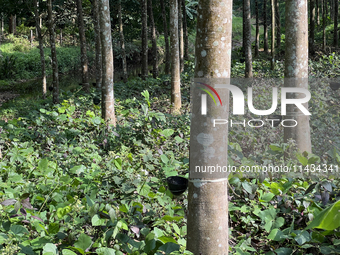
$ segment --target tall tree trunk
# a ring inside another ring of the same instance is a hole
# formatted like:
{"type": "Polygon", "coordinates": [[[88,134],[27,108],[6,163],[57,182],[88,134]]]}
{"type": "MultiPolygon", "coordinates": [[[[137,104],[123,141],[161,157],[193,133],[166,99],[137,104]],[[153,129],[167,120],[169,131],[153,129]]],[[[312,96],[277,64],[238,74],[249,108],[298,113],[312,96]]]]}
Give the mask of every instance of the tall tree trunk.
{"type": "Polygon", "coordinates": [[[48,16],[48,24],[50,36],[51,52],[52,63],[53,81],[53,103],[58,105],[59,101],[59,86],[58,67],[57,56],[56,52],[55,37],[54,21],[53,17],[52,8],[52,0],[48,0],[47,2],[48,16]]]}
{"type": "Polygon", "coordinates": [[[121,5],[121,0],[118,0],[118,11],[119,27],[120,39],[122,54],[123,73],[123,80],[126,84],[128,77],[127,68],[127,64],[125,48],[125,44],[123,28],[122,16],[121,5]]]}
{"type": "Polygon", "coordinates": [[[264,30],[264,51],[267,55],[269,53],[268,38],[268,32],[267,15],[267,1],[269,0],[264,0],[263,3],[263,14],[264,30]]]}
{"type": "Polygon", "coordinates": [[[334,20],[334,0],[330,0],[330,17],[333,22],[334,20]]]}
{"type": "Polygon", "coordinates": [[[181,4],[182,6],[181,1],[183,0],[178,0],[178,5],[177,3],[178,9],[178,30],[179,44],[180,62],[180,71],[181,73],[184,69],[184,48],[183,31],[182,17],[181,4]]]}
{"type": "Polygon", "coordinates": [[[315,34],[315,0],[310,0],[310,31],[309,50],[311,55],[313,56],[315,52],[314,48],[315,34]]]}
{"type": "Polygon", "coordinates": [[[275,0],[275,5],[276,21],[276,29],[277,27],[276,36],[276,47],[279,49],[281,46],[281,19],[280,15],[279,0],[275,0]]]}
{"type": "Polygon", "coordinates": [[[184,60],[189,60],[189,55],[188,50],[189,45],[188,38],[187,19],[186,10],[185,0],[182,0],[182,6],[183,12],[182,10],[183,16],[183,28],[184,46],[184,60]]]}
{"type": "MultiPolygon", "coordinates": [[[[285,60],[285,78],[284,87],[292,87],[308,89],[308,14],[307,1],[303,0],[286,0],[286,27],[285,60]]],[[[284,119],[295,119],[298,124],[294,127],[288,127],[284,128],[284,142],[287,142],[291,138],[295,140],[298,148],[302,153],[303,151],[311,152],[311,144],[309,120],[309,116],[304,114],[293,104],[289,104],[287,107],[287,114],[284,119]]],[[[293,96],[289,98],[299,98],[300,95],[292,92],[293,96]]],[[[304,107],[308,110],[308,103],[303,103],[304,107]]]]}
{"type": "Polygon", "coordinates": [[[180,79],[180,58],[178,28],[178,0],[170,0],[170,36],[171,58],[171,112],[176,114],[180,113],[181,103],[180,79]]]}
{"type": "Polygon", "coordinates": [[[323,33],[323,51],[327,50],[326,49],[326,43],[327,45],[326,38],[326,14],[327,4],[327,0],[321,0],[321,5],[323,6],[322,13],[322,17],[323,33]]]}
{"type": "Polygon", "coordinates": [[[273,0],[271,0],[272,18],[272,25],[271,42],[271,70],[274,70],[275,68],[275,1],[273,0]]]}
{"type": "Polygon", "coordinates": [[[256,25],[256,29],[255,46],[255,57],[256,59],[259,55],[259,13],[258,4],[258,0],[255,0],[255,5],[256,25]]]}
{"type": "Polygon", "coordinates": [[[104,120],[111,124],[115,126],[116,124],[114,102],[114,67],[113,65],[114,61],[112,45],[111,28],[110,15],[109,0],[98,0],[99,5],[100,27],[100,33],[102,48],[102,66],[103,70],[102,85],[102,116],[104,120]]]}
{"type": "Polygon", "coordinates": [[[338,38],[339,40],[338,35],[338,11],[339,5],[338,0],[334,0],[334,34],[333,32],[334,37],[333,42],[334,40],[334,47],[338,47],[338,38]]]}
{"type": "Polygon", "coordinates": [[[252,52],[251,43],[252,45],[251,36],[251,15],[250,4],[250,0],[245,0],[243,1],[244,17],[245,19],[243,23],[244,29],[244,40],[245,64],[245,78],[251,78],[253,77],[252,68],[252,52]]]}
{"type": "Polygon", "coordinates": [[[9,33],[11,34],[15,34],[16,32],[16,15],[11,15],[9,19],[9,33]]]}
{"type": "Polygon", "coordinates": [[[162,11],[163,25],[164,31],[165,49],[165,74],[170,74],[170,52],[168,38],[167,20],[166,15],[164,3],[164,0],[160,0],[161,7],[162,11]]]}
{"type": "Polygon", "coordinates": [[[36,0],[33,1],[34,5],[34,9],[35,23],[38,36],[39,47],[41,66],[42,86],[42,90],[43,98],[46,99],[47,88],[46,83],[46,74],[45,59],[43,45],[43,39],[40,24],[40,16],[38,10],[38,1],[36,0]]]}
{"type": "Polygon", "coordinates": [[[316,14],[317,24],[319,27],[320,23],[320,5],[319,0],[316,0],[316,14]]]}
{"type": "Polygon", "coordinates": [[[82,74],[82,83],[83,89],[87,92],[89,92],[88,70],[88,61],[87,56],[86,41],[84,23],[83,13],[82,4],[82,0],[78,0],[76,1],[77,5],[78,23],[79,29],[79,33],[81,50],[81,54],[82,74]]]}
{"type": "Polygon", "coordinates": [[[152,47],[153,65],[153,78],[157,78],[158,74],[157,57],[157,49],[156,32],[155,23],[154,21],[152,4],[152,0],[148,0],[149,12],[150,23],[152,34],[152,47]]]}
{"type": "Polygon", "coordinates": [[[326,0],[324,0],[324,9],[326,17],[326,24],[328,24],[328,1],[326,0]]]}
{"type": "Polygon", "coordinates": [[[229,93],[227,89],[217,88],[218,84],[229,84],[231,60],[232,18],[232,0],[220,1],[218,5],[213,1],[199,0],[197,20],[197,31],[195,51],[195,70],[194,75],[195,81],[205,83],[215,88],[223,101],[223,108],[221,105],[215,106],[213,100],[209,100],[208,115],[202,115],[201,111],[202,107],[201,103],[203,96],[207,96],[201,90],[194,87],[191,94],[193,105],[190,136],[190,161],[187,226],[187,249],[195,254],[221,254],[225,255],[229,253],[228,240],[228,179],[225,173],[211,174],[207,172],[196,172],[196,166],[228,166],[228,125],[218,125],[214,128],[211,121],[214,118],[228,119],[229,105],[229,93]]]}
{"type": "Polygon", "coordinates": [[[147,0],[141,0],[142,8],[142,78],[145,80],[147,78],[148,74],[148,44],[147,25],[147,0]]]}
{"type": "Polygon", "coordinates": [[[63,40],[63,30],[64,29],[60,28],[60,46],[62,46],[63,40]]]}
{"type": "Polygon", "coordinates": [[[96,85],[97,89],[101,89],[102,87],[102,51],[100,33],[100,22],[98,0],[93,0],[93,11],[94,23],[95,39],[96,59],[95,57],[96,75],[96,85]]]}

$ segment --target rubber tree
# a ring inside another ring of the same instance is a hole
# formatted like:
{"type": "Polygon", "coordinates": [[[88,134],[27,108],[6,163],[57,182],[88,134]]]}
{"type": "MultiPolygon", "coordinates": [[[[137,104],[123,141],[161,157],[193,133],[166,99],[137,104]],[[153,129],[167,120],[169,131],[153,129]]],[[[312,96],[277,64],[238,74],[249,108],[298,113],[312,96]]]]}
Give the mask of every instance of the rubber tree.
{"type": "Polygon", "coordinates": [[[178,0],[178,5],[177,3],[178,9],[178,30],[179,44],[180,62],[180,71],[181,73],[184,69],[184,47],[183,30],[182,13],[182,7],[181,9],[182,4],[182,0],[178,0]]]}
{"type": "Polygon", "coordinates": [[[110,124],[116,125],[115,113],[114,104],[114,70],[113,61],[114,61],[112,45],[111,28],[110,15],[109,0],[98,0],[99,5],[100,27],[100,33],[102,49],[102,118],[110,124]]]}
{"type": "Polygon", "coordinates": [[[46,68],[44,51],[43,46],[43,38],[40,24],[40,20],[39,9],[38,11],[39,4],[37,0],[34,0],[33,3],[34,14],[36,29],[38,37],[39,48],[41,67],[41,72],[42,86],[42,90],[43,98],[46,99],[47,88],[46,83],[46,68]]]}
{"type": "Polygon", "coordinates": [[[269,0],[264,0],[263,3],[263,16],[264,32],[264,51],[267,55],[269,51],[268,40],[268,30],[267,13],[267,1],[269,0]]]}
{"type": "Polygon", "coordinates": [[[327,43],[326,38],[326,17],[327,1],[325,0],[320,0],[323,2],[321,3],[323,7],[322,12],[322,22],[323,36],[322,34],[323,40],[323,49],[325,52],[327,43]]]}
{"type": "Polygon", "coordinates": [[[147,0],[141,0],[142,10],[142,71],[142,78],[145,79],[148,75],[148,44],[147,25],[147,0]]]}
{"type": "Polygon", "coordinates": [[[162,11],[163,27],[164,31],[165,49],[165,74],[170,74],[170,52],[168,38],[168,30],[166,14],[164,2],[164,0],[160,0],[161,7],[162,11]]]}
{"type": "Polygon", "coordinates": [[[157,55],[157,45],[156,30],[153,13],[152,2],[152,0],[148,0],[149,14],[151,30],[152,42],[152,53],[153,61],[152,59],[153,70],[152,75],[153,73],[153,78],[157,78],[158,74],[157,55]]]}
{"type": "Polygon", "coordinates": [[[178,25],[178,0],[170,0],[170,37],[171,59],[171,113],[180,113],[181,103],[180,78],[180,56],[179,43],[179,39],[178,32],[179,34],[178,25]]]}
{"type": "Polygon", "coordinates": [[[52,0],[48,0],[47,2],[48,20],[48,26],[50,37],[51,53],[52,63],[53,91],[53,103],[58,105],[59,101],[59,83],[58,68],[58,64],[56,51],[55,36],[55,32],[54,25],[55,27],[54,20],[52,10],[52,0]]]}
{"type": "Polygon", "coordinates": [[[100,33],[100,25],[99,8],[98,1],[100,0],[93,0],[93,14],[95,38],[95,46],[96,56],[95,60],[96,74],[96,85],[97,89],[101,89],[102,85],[102,51],[100,33]]]}
{"type": "Polygon", "coordinates": [[[279,0],[275,0],[275,9],[276,25],[276,29],[277,27],[276,34],[276,47],[279,48],[281,47],[281,18],[279,4],[279,0]]]}
{"type": "Polygon", "coordinates": [[[309,50],[312,55],[314,55],[314,50],[315,32],[315,0],[310,0],[310,28],[309,46],[309,50]]]}
{"type": "Polygon", "coordinates": [[[255,45],[255,58],[259,56],[259,15],[258,0],[255,0],[255,7],[256,23],[256,28],[255,45]]]}
{"type": "Polygon", "coordinates": [[[272,27],[271,36],[271,70],[274,70],[275,68],[275,0],[271,0],[271,12],[272,16],[271,29],[272,27]]]}
{"type": "MultiPolygon", "coordinates": [[[[285,70],[284,75],[285,79],[284,84],[285,87],[292,87],[308,89],[308,14],[307,1],[303,0],[287,0],[286,3],[285,18],[286,22],[285,61],[285,70]]],[[[305,115],[293,104],[287,104],[287,114],[284,119],[295,119],[298,124],[294,127],[284,127],[284,141],[286,142],[290,139],[295,140],[298,148],[302,153],[303,151],[311,152],[311,144],[309,118],[309,115],[305,115]]],[[[305,96],[300,93],[289,93],[286,98],[302,98],[305,96]]],[[[303,106],[308,110],[308,103],[304,103],[303,106]]]]}
{"type": "Polygon", "coordinates": [[[189,45],[188,38],[187,18],[186,9],[185,0],[181,0],[182,4],[182,9],[183,17],[182,21],[183,25],[183,30],[184,48],[184,60],[189,60],[189,56],[188,49],[189,45]]]}
{"type": "Polygon", "coordinates": [[[81,55],[82,75],[82,83],[83,89],[87,92],[89,92],[88,69],[88,62],[86,44],[85,30],[83,12],[82,4],[82,0],[76,0],[77,8],[78,23],[79,33],[80,43],[81,55]]]}
{"type": "Polygon", "coordinates": [[[333,44],[334,47],[338,47],[338,17],[339,16],[338,13],[339,4],[338,0],[335,0],[334,3],[334,23],[333,44]]]}
{"type": "Polygon", "coordinates": [[[243,44],[245,56],[245,78],[251,78],[253,77],[252,66],[252,50],[251,43],[252,45],[251,36],[251,17],[250,0],[244,0],[243,3],[243,7],[244,17],[243,26],[244,40],[243,44]]]}
{"type": "Polygon", "coordinates": [[[121,4],[121,0],[118,0],[118,18],[119,26],[120,40],[122,57],[123,75],[123,80],[126,84],[128,78],[127,67],[127,61],[126,57],[125,44],[123,28],[121,4]]]}
{"type": "Polygon", "coordinates": [[[198,4],[197,27],[195,51],[195,63],[194,80],[207,80],[210,86],[215,87],[224,104],[216,106],[212,100],[208,100],[208,116],[201,113],[202,90],[192,90],[192,112],[190,136],[190,167],[188,187],[187,241],[187,249],[196,254],[228,254],[228,178],[224,175],[212,175],[207,172],[196,172],[196,166],[228,166],[228,130],[227,125],[217,125],[213,128],[211,114],[220,119],[228,119],[229,105],[229,90],[217,88],[217,84],[228,83],[230,77],[231,57],[232,21],[232,0],[215,1],[200,0],[198,4]]]}

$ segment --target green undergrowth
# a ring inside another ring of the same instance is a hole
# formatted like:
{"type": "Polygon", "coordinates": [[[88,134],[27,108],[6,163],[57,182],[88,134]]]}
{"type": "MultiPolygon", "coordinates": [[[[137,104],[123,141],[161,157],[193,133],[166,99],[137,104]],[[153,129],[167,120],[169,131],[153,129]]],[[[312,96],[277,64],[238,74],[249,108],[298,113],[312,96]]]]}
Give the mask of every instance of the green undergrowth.
{"type": "MultiPolygon", "coordinates": [[[[190,104],[189,86],[192,68],[182,74],[182,115],[171,115],[169,98],[171,86],[163,81],[169,81],[171,77],[163,76],[158,79],[132,79],[127,84],[115,83],[115,107],[117,124],[114,128],[100,119],[100,107],[93,104],[92,99],[100,93],[94,89],[89,93],[62,91],[59,105],[52,105],[51,97],[25,105],[21,100],[21,107],[8,118],[7,102],[0,111],[0,128],[0,146],[1,150],[0,173],[0,247],[2,254],[189,254],[186,249],[186,235],[187,193],[175,198],[167,188],[166,177],[177,175],[188,177],[189,162],[190,104]]],[[[240,128],[229,128],[229,162],[239,170],[241,166],[272,165],[298,166],[306,172],[320,174],[312,178],[307,174],[299,176],[283,176],[276,178],[269,174],[251,178],[238,174],[230,175],[229,204],[230,248],[232,254],[338,254],[340,249],[338,216],[340,191],[335,165],[339,165],[338,116],[339,106],[336,102],[337,95],[326,83],[311,85],[312,98],[310,105],[312,114],[319,117],[311,118],[313,154],[297,154],[294,142],[282,143],[283,127],[258,129],[240,128]],[[325,177],[321,176],[325,167],[331,173],[325,177]],[[290,162],[285,159],[285,153],[291,156],[290,162]],[[333,143],[326,143],[327,135],[333,143]]],[[[253,87],[256,94],[256,106],[268,109],[269,96],[253,87]]],[[[258,76],[264,77],[270,75],[260,61],[254,65],[258,76]]],[[[233,74],[241,73],[243,67],[237,60],[233,67],[233,74]]],[[[314,76],[324,62],[310,65],[314,76]]],[[[334,55],[319,61],[339,61],[334,55]]],[[[283,68],[278,64],[276,75],[280,78],[283,68]]]]}

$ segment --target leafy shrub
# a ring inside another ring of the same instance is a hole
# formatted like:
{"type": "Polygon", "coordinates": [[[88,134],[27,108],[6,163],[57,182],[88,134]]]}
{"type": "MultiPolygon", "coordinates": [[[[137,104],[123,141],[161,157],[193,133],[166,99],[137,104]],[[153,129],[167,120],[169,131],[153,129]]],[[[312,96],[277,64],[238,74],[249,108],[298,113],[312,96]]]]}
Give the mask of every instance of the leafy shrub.
{"type": "Polygon", "coordinates": [[[15,67],[14,69],[16,62],[16,57],[12,56],[8,56],[2,57],[0,59],[0,79],[2,79],[11,78],[14,74],[15,76],[15,67]]]}

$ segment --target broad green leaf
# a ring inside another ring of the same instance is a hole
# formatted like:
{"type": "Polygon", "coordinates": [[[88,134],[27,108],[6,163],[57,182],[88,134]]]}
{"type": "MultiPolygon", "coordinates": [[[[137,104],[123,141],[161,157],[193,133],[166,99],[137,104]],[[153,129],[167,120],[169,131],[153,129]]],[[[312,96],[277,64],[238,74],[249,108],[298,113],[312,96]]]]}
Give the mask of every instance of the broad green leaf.
{"type": "Polygon", "coordinates": [[[166,215],[162,217],[163,220],[168,221],[175,221],[173,220],[178,221],[179,221],[184,217],[180,216],[172,216],[166,215]]]}
{"type": "Polygon", "coordinates": [[[163,163],[166,164],[167,164],[169,160],[168,159],[166,155],[164,154],[163,153],[160,157],[163,163]]]}
{"type": "Polygon", "coordinates": [[[313,228],[318,228],[328,230],[332,230],[337,229],[340,225],[340,212],[339,214],[340,208],[340,200],[339,200],[332,205],[325,209],[317,215],[314,219],[305,229],[306,230],[313,228]]]}
{"type": "Polygon", "coordinates": [[[165,254],[170,254],[172,252],[181,250],[180,249],[180,245],[177,244],[172,242],[168,242],[158,248],[158,250],[165,252],[165,254]]]}
{"type": "Polygon", "coordinates": [[[49,224],[48,228],[48,232],[51,234],[57,234],[59,231],[60,227],[58,222],[53,222],[49,224]]]}
{"type": "Polygon", "coordinates": [[[43,249],[43,253],[44,255],[48,253],[49,254],[57,255],[57,248],[55,244],[51,243],[48,243],[44,245],[43,249]]]}
{"type": "Polygon", "coordinates": [[[116,158],[114,161],[115,166],[120,170],[122,169],[122,162],[121,158],[116,158]]]}
{"type": "Polygon", "coordinates": [[[270,233],[268,237],[268,239],[276,241],[280,241],[285,239],[286,237],[287,239],[287,236],[283,234],[283,232],[278,229],[273,229],[270,233]]]}
{"type": "Polygon", "coordinates": [[[72,251],[67,249],[63,249],[62,251],[62,255],[78,255],[76,253],[72,251]]]}
{"type": "Polygon", "coordinates": [[[242,187],[250,194],[252,194],[252,186],[247,182],[242,182],[242,187]]]}
{"type": "Polygon", "coordinates": [[[166,137],[167,137],[171,136],[174,132],[174,130],[170,129],[166,129],[160,132],[160,134],[164,135],[166,137]]]}
{"type": "Polygon", "coordinates": [[[115,255],[116,253],[116,251],[114,249],[105,247],[101,247],[101,248],[96,249],[96,254],[99,255],[115,255]]]}
{"type": "Polygon", "coordinates": [[[78,242],[75,242],[74,246],[77,248],[79,248],[83,250],[83,251],[87,251],[85,250],[90,247],[92,243],[92,241],[90,237],[83,233],[81,233],[77,241],[78,242]]]}
{"type": "Polygon", "coordinates": [[[106,219],[105,221],[105,219],[101,219],[98,214],[97,214],[93,216],[91,220],[92,226],[105,226],[106,219]]]}
{"type": "Polygon", "coordinates": [[[57,215],[59,219],[61,219],[72,210],[70,206],[67,206],[63,208],[58,208],[57,211],[57,215]]]}
{"type": "Polygon", "coordinates": [[[259,199],[260,202],[268,202],[272,200],[272,199],[275,195],[272,193],[266,193],[262,195],[259,199]]]}
{"type": "Polygon", "coordinates": [[[302,231],[301,233],[294,238],[297,242],[300,246],[301,245],[309,241],[310,241],[311,238],[310,237],[309,233],[306,231],[302,231]]]}
{"type": "Polygon", "coordinates": [[[38,166],[39,170],[43,171],[43,172],[47,170],[48,164],[48,159],[46,158],[42,159],[41,159],[38,164],[38,166]]]}
{"type": "Polygon", "coordinates": [[[20,235],[29,234],[28,230],[23,226],[21,225],[11,225],[10,230],[16,235],[20,235]]]}

